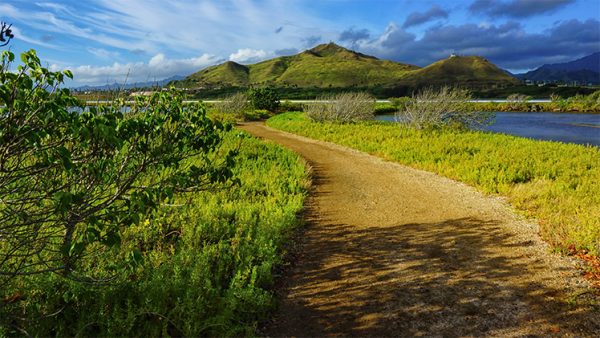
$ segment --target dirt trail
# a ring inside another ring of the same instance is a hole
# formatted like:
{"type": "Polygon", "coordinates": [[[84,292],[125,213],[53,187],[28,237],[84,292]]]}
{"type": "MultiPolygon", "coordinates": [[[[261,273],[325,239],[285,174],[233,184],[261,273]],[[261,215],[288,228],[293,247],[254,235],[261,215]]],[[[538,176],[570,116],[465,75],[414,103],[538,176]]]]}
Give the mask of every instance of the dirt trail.
{"type": "Polygon", "coordinates": [[[306,215],[307,223],[296,262],[284,278],[279,310],[263,332],[267,336],[473,336],[600,336],[600,311],[584,304],[592,294],[584,292],[586,286],[572,260],[551,255],[547,246],[538,238],[536,226],[515,215],[507,204],[498,198],[484,196],[468,186],[425,172],[390,163],[350,149],[269,129],[260,123],[248,123],[241,127],[254,135],[279,143],[303,156],[313,168],[313,191],[308,201],[306,215]]]}

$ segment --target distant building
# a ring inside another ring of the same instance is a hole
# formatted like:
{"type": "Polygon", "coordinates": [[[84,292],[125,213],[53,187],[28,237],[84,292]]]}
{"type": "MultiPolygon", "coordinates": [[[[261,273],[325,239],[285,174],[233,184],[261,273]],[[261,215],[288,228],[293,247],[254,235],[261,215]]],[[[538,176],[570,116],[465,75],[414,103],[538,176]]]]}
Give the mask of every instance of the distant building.
{"type": "Polygon", "coordinates": [[[451,53],[450,55],[450,59],[451,58],[457,57],[457,54],[455,53],[451,53]]]}

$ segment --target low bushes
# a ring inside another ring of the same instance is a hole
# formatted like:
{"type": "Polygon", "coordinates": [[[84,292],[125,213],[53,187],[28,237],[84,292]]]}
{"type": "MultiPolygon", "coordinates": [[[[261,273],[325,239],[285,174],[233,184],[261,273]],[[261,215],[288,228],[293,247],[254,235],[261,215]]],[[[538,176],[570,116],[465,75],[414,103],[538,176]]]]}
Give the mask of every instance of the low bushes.
{"type": "Polygon", "coordinates": [[[220,101],[214,104],[214,109],[218,112],[222,114],[229,114],[235,116],[242,116],[246,111],[250,109],[250,105],[248,102],[248,96],[244,93],[240,92],[227,97],[220,101]]]}
{"type": "Polygon", "coordinates": [[[315,121],[329,121],[346,123],[372,119],[374,115],[375,105],[375,99],[367,93],[343,93],[334,95],[320,97],[314,102],[308,103],[304,106],[304,110],[309,118],[315,121]]]}
{"type": "Polygon", "coordinates": [[[404,107],[397,112],[396,115],[399,121],[418,129],[433,127],[451,126],[464,127],[486,124],[490,122],[493,117],[490,113],[484,113],[473,110],[469,103],[471,96],[468,91],[456,88],[444,87],[438,90],[433,88],[424,89],[416,94],[407,102],[402,103],[404,107]]]}

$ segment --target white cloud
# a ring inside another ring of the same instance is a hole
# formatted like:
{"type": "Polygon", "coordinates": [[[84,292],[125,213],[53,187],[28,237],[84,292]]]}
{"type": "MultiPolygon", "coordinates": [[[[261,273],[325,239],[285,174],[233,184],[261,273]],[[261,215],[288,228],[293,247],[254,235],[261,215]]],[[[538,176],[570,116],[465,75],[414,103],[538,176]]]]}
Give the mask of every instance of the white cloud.
{"type": "Polygon", "coordinates": [[[262,1],[237,0],[205,1],[188,0],[174,1],[142,0],[117,1],[109,0],[95,0],[94,12],[86,14],[93,29],[109,36],[115,34],[125,40],[142,46],[135,47],[155,53],[161,50],[173,50],[181,53],[192,52],[200,53],[209,52],[224,55],[234,53],[240,46],[249,46],[258,50],[269,50],[289,48],[306,36],[306,29],[315,34],[323,35],[320,27],[326,27],[327,23],[310,15],[303,9],[303,5],[297,1],[266,0],[262,1]],[[288,21],[293,12],[294,22],[301,23],[303,27],[295,27],[288,21]],[[274,33],[275,28],[284,26],[289,27],[278,34],[274,33]]]}
{"type": "Polygon", "coordinates": [[[123,84],[127,83],[144,82],[164,79],[176,75],[188,75],[201,69],[206,67],[224,61],[213,55],[206,54],[196,57],[184,59],[169,59],[163,54],[157,54],[150,59],[147,63],[141,62],[120,63],[116,62],[111,65],[105,66],[98,66],[84,65],[73,67],[65,67],[54,64],[49,67],[54,71],[65,69],[70,69],[74,75],[74,83],[68,85],[81,85],[90,84],[97,85],[117,83],[123,84]]]}
{"type": "Polygon", "coordinates": [[[259,62],[274,56],[273,53],[262,50],[256,50],[247,48],[245,49],[240,49],[236,52],[229,55],[229,60],[240,63],[246,63],[246,64],[259,62]]]}
{"type": "MultiPolygon", "coordinates": [[[[77,2],[50,0],[38,0],[24,5],[17,0],[17,5],[0,3],[0,12],[29,36],[18,34],[26,43],[68,52],[60,54],[39,50],[40,54],[61,60],[60,64],[72,65],[73,70],[79,69],[79,82],[89,83],[94,77],[101,85],[112,79],[123,79],[129,68],[149,73],[158,78],[167,69],[187,73],[198,70],[186,65],[210,64],[205,57],[192,57],[208,53],[243,63],[251,63],[275,56],[275,50],[287,50],[300,44],[306,36],[318,35],[327,40],[334,40],[339,33],[330,29],[328,19],[315,17],[306,11],[304,0],[263,0],[259,1],[243,0],[181,0],[177,1],[143,0],[116,1],[110,0],[93,0],[77,2]],[[98,75],[98,71],[103,72],[114,71],[119,74],[98,75]],[[51,44],[41,38],[32,37],[52,36],[51,44]],[[274,31],[277,27],[285,27],[277,35],[274,31]],[[109,64],[102,67],[96,62],[104,62],[109,64]],[[169,59],[164,55],[171,55],[178,59],[169,59]],[[161,68],[154,65],[163,62],[161,68]],[[247,46],[251,48],[238,49],[247,46]]],[[[218,58],[211,55],[211,61],[218,58]]],[[[171,76],[178,73],[165,74],[171,76]]]]}
{"type": "Polygon", "coordinates": [[[111,51],[101,48],[88,47],[86,50],[99,58],[108,60],[115,59],[121,56],[119,52],[111,51]]]}

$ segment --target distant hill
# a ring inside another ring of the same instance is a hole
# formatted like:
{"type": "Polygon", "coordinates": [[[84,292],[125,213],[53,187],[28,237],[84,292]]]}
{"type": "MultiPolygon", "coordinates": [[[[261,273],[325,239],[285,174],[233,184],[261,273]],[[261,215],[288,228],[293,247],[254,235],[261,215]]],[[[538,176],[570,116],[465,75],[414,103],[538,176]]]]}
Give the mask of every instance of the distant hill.
{"type": "Polygon", "coordinates": [[[516,79],[482,58],[476,57],[454,57],[439,61],[429,66],[422,68],[412,65],[381,59],[346,49],[333,43],[319,45],[296,55],[280,57],[249,65],[242,65],[231,61],[201,70],[176,83],[177,86],[189,88],[209,88],[233,86],[241,87],[270,85],[276,87],[307,88],[311,87],[328,88],[372,87],[377,86],[389,87],[402,85],[406,86],[448,84],[483,85],[498,84],[507,85],[519,83],[516,79]]]}
{"type": "Polygon", "coordinates": [[[546,64],[532,71],[516,75],[523,80],[530,80],[536,82],[560,82],[569,83],[576,82],[582,84],[592,83],[593,84],[600,84],[600,52],[569,62],[553,64],[546,64]]]}
{"type": "Polygon", "coordinates": [[[156,81],[152,81],[120,84],[116,83],[97,86],[88,86],[88,85],[72,88],[79,91],[97,91],[118,90],[123,89],[142,88],[161,87],[166,85],[169,83],[185,79],[185,76],[177,76],[177,75],[168,78],[156,81]]]}
{"type": "Polygon", "coordinates": [[[409,85],[421,86],[426,85],[449,85],[458,84],[466,86],[491,86],[499,84],[512,85],[518,85],[520,81],[505,71],[499,68],[484,58],[476,56],[454,56],[437,61],[423,68],[411,72],[401,79],[399,83],[405,83],[409,85]]]}

